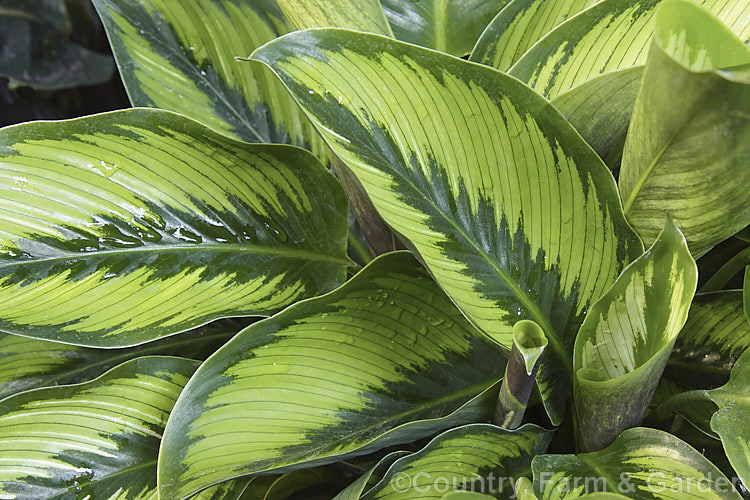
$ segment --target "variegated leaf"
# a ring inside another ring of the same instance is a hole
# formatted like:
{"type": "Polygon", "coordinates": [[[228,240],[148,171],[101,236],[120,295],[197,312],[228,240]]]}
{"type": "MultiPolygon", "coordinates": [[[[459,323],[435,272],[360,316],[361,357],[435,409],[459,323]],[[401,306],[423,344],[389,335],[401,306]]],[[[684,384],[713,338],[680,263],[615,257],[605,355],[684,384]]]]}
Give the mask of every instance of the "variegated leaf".
{"type": "Polygon", "coordinates": [[[541,500],[570,500],[584,497],[588,493],[600,493],[605,492],[623,494],[630,500],[667,500],[699,498],[703,500],[738,500],[742,498],[734,488],[731,480],[696,450],[683,441],[666,432],[649,428],[632,428],[623,432],[617,440],[604,450],[576,455],[538,455],[532,462],[535,486],[541,500]]]}
{"type": "Polygon", "coordinates": [[[297,303],[276,316],[257,323],[237,335],[199,368],[181,395],[167,425],[159,463],[160,491],[163,498],[182,499],[213,484],[242,475],[280,472],[330,463],[436,433],[446,428],[491,418],[505,364],[503,352],[473,328],[412,256],[404,251],[381,256],[339,289],[323,297],[297,303]]]}
{"type": "Polygon", "coordinates": [[[382,34],[389,36],[394,36],[381,5],[378,0],[276,0],[286,16],[298,29],[333,26],[382,34]]]}
{"type": "Polygon", "coordinates": [[[27,390],[43,387],[85,382],[99,376],[111,368],[128,360],[148,355],[168,355],[200,360],[204,359],[213,353],[234,335],[250,323],[246,318],[235,320],[221,320],[182,334],[128,349],[110,350],[94,349],[0,333],[0,399],[27,390]]]}
{"type": "Polygon", "coordinates": [[[30,391],[0,401],[0,497],[6,499],[57,498],[107,498],[154,499],[156,492],[156,462],[162,429],[177,397],[198,363],[180,358],[146,357],[127,362],[91,382],[79,385],[30,391]]]}
{"type": "Polygon", "coordinates": [[[710,13],[688,0],[666,0],[660,7],[656,22],[656,34],[635,106],[625,147],[619,183],[628,220],[646,241],[653,241],[665,214],[669,214],[685,235],[692,253],[697,258],[750,223],[750,178],[746,174],[746,158],[750,153],[750,116],[745,112],[750,106],[750,79],[746,75],[724,72],[719,69],[750,64],[750,48],[710,13]]]}
{"type": "Polygon", "coordinates": [[[268,44],[254,53],[252,57],[270,64],[311,117],[330,145],[355,173],[385,221],[417,251],[439,283],[470,320],[508,349],[512,343],[512,327],[518,320],[530,319],[542,326],[550,345],[538,379],[551,421],[559,424],[570,388],[572,343],[588,306],[612,284],[621,270],[643,252],[641,242],[626,224],[610,171],[550,103],[515,79],[490,68],[375,35],[333,29],[298,31],[268,44]]]}
{"type": "Polygon", "coordinates": [[[711,429],[720,436],[726,455],[735,471],[745,485],[750,484],[750,413],[750,394],[748,390],[750,383],[750,350],[746,350],[737,362],[732,370],[729,382],[723,386],[710,391],[710,398],[719,408],[711,419],[711,429]]]}
{"type": "Polygon", "coordinates": [[[651,248],[623,272],[609,291],[590,308],[575,341],[573,360],[575,374],[575,401],[580,443],[585,451],[599,450],[610,444],[621,431],[640,424],[653,396],[670,355],[677,336],[687,319],[688,312],[697,284],[697,267],[679,230],[667,219],[664,230],[651,248]]]}
{"type": "Polygon", "coordinates": [[[263,66],[238,63],[235,57],[245,57],[257,47],[292,29],[274,0],[93,0],[107,32],[125,86],[133,106],[157,107],[184,114],[224,134],[250,142],[288,143],[309,148],[320,157],[324,156],[318,136],[273,76],[263,66]]]}
{"type": "MultiPolygon", "coordinates": [[[[566,116],[614,171],[619,168],[626,134],[653,32],[654,16],[661,0],[604,0],[575,15],[546,34],[527,50],[508,71],[515,76],[527,82],[550,99],[566,116]]],[[[750,38],[750,0],[699,0],[700,4],[715,14],[744,40],[750,38]]],[[[489,63],[497,57],[489,58],[490,54],[504,53],[508,35],[526,26],[523,16],[507,25],[504,32],[497,30],[493,35],[498,44],[494,46],[486,41],[482,52],[488,54],[481,62],[489,63]]],[[[531,4],[549,5],[548,9],[563,9],[580,1],[548,2],[537,0],[531,4]]]]}
{"type": "Polygon", "coordinates": [[[72,344],[105,347],[129,346],[184,331],[225,316],[268,315],[297,300],[332,289],[343,281],[348,260],[346,256],[347,202],[339,184],[312,155],[296,147],[245,144],[228,139],[184,117],[160,110],[135,109],[61,122],[28,123],[0,130],[0,331],[72,344]]]}
{"type": "Polygon", "coordinates": [[[492,492],[491,498],[515,499],[514,479],[531,474],[531,460],[536,455],[545,452],[551,440],[553,433],[530,423],[513,431],[486,424],[473,424],[449,430],[436,437],[420,451],[398,459],[389,467],[382,479],[359,497],[364,500],[439,499],[449,491],[492,492]]]}
{"type": "Polygon", "coordinates": [[[472,51],[470,60],[491,66],[502,71],[507,71],[539,40],[561,23],[599,1],[600,0],[512,0],[500,11],[483,32],[472,51]]]}
{"type": "Polygon", "coordinates": [[[459,56],[463,56],[470,53],[475,43],[487,25],[509,0],[380,0],[388,20],[397,39],[459,56]]]}

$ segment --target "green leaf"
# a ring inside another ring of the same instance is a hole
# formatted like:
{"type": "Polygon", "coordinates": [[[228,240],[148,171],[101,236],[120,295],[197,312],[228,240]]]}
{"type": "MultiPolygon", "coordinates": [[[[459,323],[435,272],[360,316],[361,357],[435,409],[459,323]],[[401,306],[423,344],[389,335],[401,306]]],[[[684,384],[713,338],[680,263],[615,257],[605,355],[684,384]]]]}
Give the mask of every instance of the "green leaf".
{"type": "Polygon", "coordinates": [[[502,351],[474,329],[409,253],[398,252],[379,257],[343,286],[323,297],[297,303],[276,316],[258,323],[240,333],[201,366],[184,390],[167,426],[159,463],[160,491],[163,498],[180,499],[213,484],[242,475],[285,471],[329,463],[423,437],[450,427],[490,418],[505,365],[502,351]]]}
{"type": "Polygon", "coordinates": [[[517,80],[487,67],[375,35],[330,29],[295,32],[256,50],[252,57],[270,64],[305,109],[338,156],[354,171],[385,221],[414,247],[439,283],[471,321],[509,350],[514,323],[527,318],[541,325],[550,343],[538,379],[552,423],[560,423],[572,376],[571,356],[574,337],[589,304],[603,294],[626,264],[642,254],[641,242],[625,222],[610,171],[552,105],[517,80]]]}
{"type": "Polygon", "coordinates": [[[670,368],[674,368],[682,381],[706,379],[707,376],[718,377],[726,377],[739,357],[750,345],[750,324],[745,320],[742,309],[742,293],[736,290],[696,295],[690,309],[687,322],[678,336],[669,364],[670,368]]]}
{"type": "Polygon", "coordinates": [[[552,100],[553,105],[561,111],[611,169],[616,172],[620,168],[624,146],[634,103],[639,92],[643,71],[642,65],[604,74],[587,81],[570,91],[562,94],[552,100]]]}
{"type": "Polygon", "coordinates": [[[676,499],[688,498],[738,500],[742,498],[733,487],[732,482],[718,469],[697,451],[683,441],[668,433],[651,428],[632,428],[623,432],[615,442],[604,450],[576,455],[540,455],[533,459],[534,480],[538,496],[545,500],[574,499],[581,498],[587,493],[620,493],[632,500],[676,499]]]}
{"type": "Polygon", "coordinates": [[[709,391],[709,395],[719,408],[711,420],[711,427],[720,437],[727,456],[736,473],[745,485],[750,484],[750,448],[747,443],[750,435],[750,398],[747,390],[750,385],[750,350],[746,350],[737,362],[732,370],[729,382],[722,387],[709,391]]]}
{"type": "MultiPolygon", "coordinates": [[[[510,69],[510,73],[525,82],[548,98],[552,99],[600,75],[613,71],[645,65],[654,29],[654,17],[661,0],[604,0],[562,23],[540,40],[510,69]]],[[[715,14],[744,40],[750,37],[750,19],[743,12],[748,0],[703,0],[698,2],[715,14]]]]}
{"type": "Polygon", "coordinates": [[[245,493],[245,498],[249,500],[288,500],[316,498],[324,498],[330,500],[332,491],[338,491],[352,481],[341,471],[330,466],[297,470],[277,476],[255,476],[245,493]]]}
{"type": "Polygon", "coordinates": [[[125,361],[148,355],[168,355],[201,360],[213,353],[241,329],[248,325],[249,320],[221,320],[199,328],[193,331],[128,349],[110,350],[95,349],[27,338],[15,335],[0,334],[0,399],[23,391],[46,386],[53,386],[84,382],[99,376],[111,368],[125,361]]]}
{"type": "Polygon", "coordinates": [[[332,26],[377,33],[392,37],[393,33],[380,3],[376,0],[276,0],[289,21],[299,29],[332,26]]]}
{"type": "Polygon", "coordinates": [[[743,286],[744,288],[743,297],[744,311],[746,319],[750,322],[750,266],[747,266],[745,270],[743,286]]]}
{"type": "Polygon", "coordinates": [[[224,134],[250,142],[287,143],[310,148],[319,156],[323,156],[317,135],[273,76],[264,67],[237,62],[235,56],[245,56],[257,47],[292,29],[274,0],[118,0],[93,0],[106,29],[126,89],[133,105],[160,108],[182,113],[224,134]]]}
{"type": "Polygon", "coordinates": [[[600,0],[557,0],[553,2],[546,0],[512,0],[499,12],[486,28],[477,42],[471,54],[470,60],[491,66],[502,71],[507,71],[538,41],[554,28],[569,18],[600,0]]]}
{"type": "Polygon", "coordinates": [[[509,0],[380,0],[387,18],[397,39],[459,56],[463,56],[470,53],[475,43],[487,25],[509,0]]]}
{"type": "Polygon", "coordinates": [[[388,454],[375,465],[360,476],[357,480],[353,482],[331,500],[358,500],[370,484],[374,482],[374,478],[382,478],[394,462],[400,458],[412,454],[404,450],[400,450],[388,454]]]}
{"type": "Polygon", "coordinates": [[[29,391],[0,401],[0,497],[5,498],[109,498],[113,497],[135,499],[154,498],[156,491],[156,462],[162,429],[177,397],[198,363],[185,359],[162,357],[146,357],[124,363],[96,380],[84,384],[29,391]]]}
{"type": "Polygon", "coordinates": [[[394,462],[380,481],[360,497],[364,500],[377,499],[390,500],[402,498],[416,499],[439,498],[450,491],[463,490],[478,493],[493,493],[491,498],[514,499],[514,479],[531,473],[530,465],[533,457],[546,451],[553,433],[535,425],[528,424],[514,431],[487,424],[473,424],[447,431],[436,437],[420,451],[401,458],[394,462]]]}
{"type": "Polygon", "coordinates": [[[33,2],[26,0],[5,0],[0,7],[0,75],[9,78],[8,87],[28,86],[41,90],[55,90],[102,83],[110,79],[114,70],[114,64],[111,56],[97,53],[70,41],[67,35],[70,25],[63,0],[37,0],[33,2]]]}
{"type": "Polygon", "coordinates": [[[750,116],[743,111],[750,106],[750,81],[736,80],[740,76],[717,69],[750,64],[750,49],[724,25],[707,11],[687,0],[667,0],[661,5],[656,24],[656,34],[635,107],[625,147],[619,183],[628,220],[647,242],[653,241],[664,214],[669,214],[685,235],[693,255],[697,258],[750,223],[749,177],[745,175],[745,159],[750,153],[750,116]]]}
{"type": "Polygon", "coordinates": [[[595,451],[609,445],[621,431],[640,424],[650,403],[668,360],[678,334],[686,321],[698,278],[697,267],[679,230],[667,219],[664,230],[651,248],[623,272],[609,291],[590,308],[575,341],[573,359],[576,378],[574,385],[575,402],[579,431],[579,440],[584,450],[595,451]]]}
{"type": "Polygon", "coordinates": [[[348,260],[346,256],[347,202],[338,182],[312,155],[296,147],[237,143],[181,116],[159,110],[135,109],[61,122],[38,122],[9,127],[0,132],[0,325],[1,331],[78,345],[101,347],[130,346],[197,327],[219,317],[270,314],[300,299],[330,290],[343,281],[348,260]]]}

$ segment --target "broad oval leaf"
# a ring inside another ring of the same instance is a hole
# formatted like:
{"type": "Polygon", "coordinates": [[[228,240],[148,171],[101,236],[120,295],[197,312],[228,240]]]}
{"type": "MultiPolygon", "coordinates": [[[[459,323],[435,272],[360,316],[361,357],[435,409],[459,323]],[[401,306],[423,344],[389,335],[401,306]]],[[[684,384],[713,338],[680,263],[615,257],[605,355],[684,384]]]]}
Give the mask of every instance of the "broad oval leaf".
{"type": "Polygon", "coordinates": [[[0,497],[9,499],[50,498],[117,498],[140,499],[154,498],[156,493],[156,460],[164,424],[182,388],[198,365],[195,361],[165,357],[144,357],[122,364],[94,381],[78,385],[29,391],[0,401],[0,497]]]}
{"type": "Polygon", "coordinates": [[[382,34],[389,36],[394,36],[382,7],[378,0],[276,0],[286,16],[298,29],[333,26],[382,34]]]}
{"type": "Polygon", "coordinates": [[[275,143],[288,143],[309,148],[320,157],[324,157],[318,136],[273,76],[260,65],[241,64],[234,57],[244,57],[257,47],[293,29],[274,0],[102,0],[93,0],[105,27],[127,92],[134,106],[156,107],[184,114],[224,134],[250,142],[275,143]]]}
{"type": "Polygon", "coordinates": [[[649,428],[632,428],[623,432],[615,442],[603,450],[575,455],[538,455],[533,461],[534,481],[538,496],[544,500],[580,499],[588,493],[599,493],[606,492],[623,494],[631,500],[643,500],[688,498],[738,500],[742,498],[734,488],[732,481],[696,450],[680,439],[666,432],[649,428]]]}
{"type": "Polygon", "coordinates": [[[750,223],[750,178],[746,174],[746,159],[750,152],[750,119],[745,111],[750,107],[750,81],[734,81],[732,74],[723,74],[717,69],[750,64],[750,49],[715,17],[689,0],[668,0],[663,3],[657,17],[656,34],[635,106],[625,147],[619,183],[628,219],[646,241],[652,241],[658,232],[658,220],[669,214],[684,233],[696,258],[750,223]]]}
{"type": "Polygon", "coordinates": [[[487,25],[509,0],[380,0],[388,20],[397,39],[459,56],[469,54],[480,35],[487,25]]]}
{"type": "Polygon", "coordinates": [[[160,493],[164,498],[182,499],[212,484],[242,475],[275,472],[329,463],[433,434],[448,427],[490,419],[505,365],[504,353],[471,326],[410,254],[403,252],[381,256],[343,286],[328,295],[295,304],[283,312],[244,330],[204,363],[185,388],[169,420],[160,454],[160,493]]]}
{"type": "Polygon", "coordinates": [[[15,335],[0,334],[0,399],[27,390],[43,387],[85,382],[99,376],[111,368],[131,359],[148,355],[167,355],[200,360],[205,359],[225,343],[234,335],[249,324],[249,319],[217,321],[178,336],[174,336],[128,349],[108,350],[96,349],[28,338],[15,335]]]}
{"type": "Polygon", "coordinates": [[[270,64],[308,113],[336,154],[344,160],[357,176],[385,221],[414,247],[442,287],[472,322],[509,349],[512,344],[512,327],[518,320],[530,319],[542,326],[550,345],[538,379],[552,423],[559,424],[570,388],[572,344],[587,307],[612,284],[621,270],[643,252],[641,242],[625,222],[612,176],[600,159],[549,103],[516,79],[484,66],[378,36],[331,29],[295,32],[261,47],[252,57],[270,64]]]}
{"type": "Polygon", "coordinates": [[[651,248],[623,272],[609,291],[590,308],[575,341],[573,360],[576,377],[574,384],[576,413],[579,427],[579,440],[586,451],[598,450],[610,444],[621,431],[640,424],[650,403],[671,353],[677,336],[686,321],[698,278],[697,267],[679,230],[667,219],[664,230],[651,248]]]}
{"type": "Polygon", "coordinates": [[[233,141],[181,116],[159,110],[135,109],[61,122],[38,122],[9,127],[0,131],[0,331],[73,344],[101,347],[131,346],[192,328],[221,317],[270,314],[301,298],[330,290],[344,280],[346,265],[347,202],[339,184],[310,153],[295,147],[245,144],[233,141]]]}
{"type": "Polygon", "coordinates": [[[748,390],[750,383],[750,350],[746,350],[737,362],[732,370],[729,382],[720,388],[714,389],[709,392],[710,397],[719,408],[711,419],[711,429],[720,436],[727,456],[733,468],[745,485],[750,484],[750,448],[748,444],[750,436],[750,397],[748,390]]]}
{"type": "Polygon", "coordinates": [[[491,498],[510,499],[515,498],[514,479],[531,474],[531,461],[534,456],[545,452],[552,438],[553,432],[529,423],[514,431],[487,424],[472,424],[446,431],[435,438],[420,451],[398,459],[389,467],[382,479],[359,498],[364,500],[431,499],[440,498],[448,492],[460,490],[477,493],[492,492],[491,498]]]}
{"type": "Polygon", "coordinates": [[[491,66],[502,71],[507,71],[538,41],[554,28],[569,18],[601,0],[512,0],[500,11],[485,29],[472,51],[470,60],[491,66]]]}

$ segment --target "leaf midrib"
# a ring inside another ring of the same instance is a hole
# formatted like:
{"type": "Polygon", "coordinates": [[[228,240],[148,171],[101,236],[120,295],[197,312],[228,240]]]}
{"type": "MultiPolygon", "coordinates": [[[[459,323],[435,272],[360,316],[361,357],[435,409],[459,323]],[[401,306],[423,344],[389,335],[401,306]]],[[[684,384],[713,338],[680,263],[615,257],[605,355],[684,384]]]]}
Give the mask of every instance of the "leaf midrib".
{"type": "Polygon", "coordinates": [[[27,259],[0,264],[0,269],[42,263],[48,263],[75,259],[76,260],[91,258],[97,258],[140,253],[160,255],[170,253],[197,252],[234,253],[254,255],[264,254],[273,257],[281,257],[337,264],[348,267],[351,262],[347,259],[308,250],[294,249],[253,245],[254,246],[218,244],[198,244],[194,246],[164,245],[143,246],[129,249],[107,250],[79,253],[69,252],[59,256],[53,257],[27,259]]]}
{"type": "Polygon", "coordinates": [[[433,18],[435,29],[434,36],[435,34],[435,49],[443,52],[447,52],[447,40],[446,33],[447,9],[446,0],[435,0],[433,14],[433,18]]]}

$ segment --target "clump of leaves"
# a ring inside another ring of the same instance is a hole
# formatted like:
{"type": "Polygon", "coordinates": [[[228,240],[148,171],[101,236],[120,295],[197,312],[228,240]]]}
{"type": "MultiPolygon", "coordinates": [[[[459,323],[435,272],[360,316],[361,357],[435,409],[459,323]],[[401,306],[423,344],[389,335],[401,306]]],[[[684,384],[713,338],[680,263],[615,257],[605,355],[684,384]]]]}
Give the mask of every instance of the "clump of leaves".
{"type": "Polygon", "coordinates": [[[740,275],[749,263],[750,158],[750,2],[744,0],[452,1],[94,0],[134,108],[61,122],[31,122],[0,130],[0,398],[0,498],[446,498],[741,498],[750,475],[747,414],[750,277],[740,275]]]}

